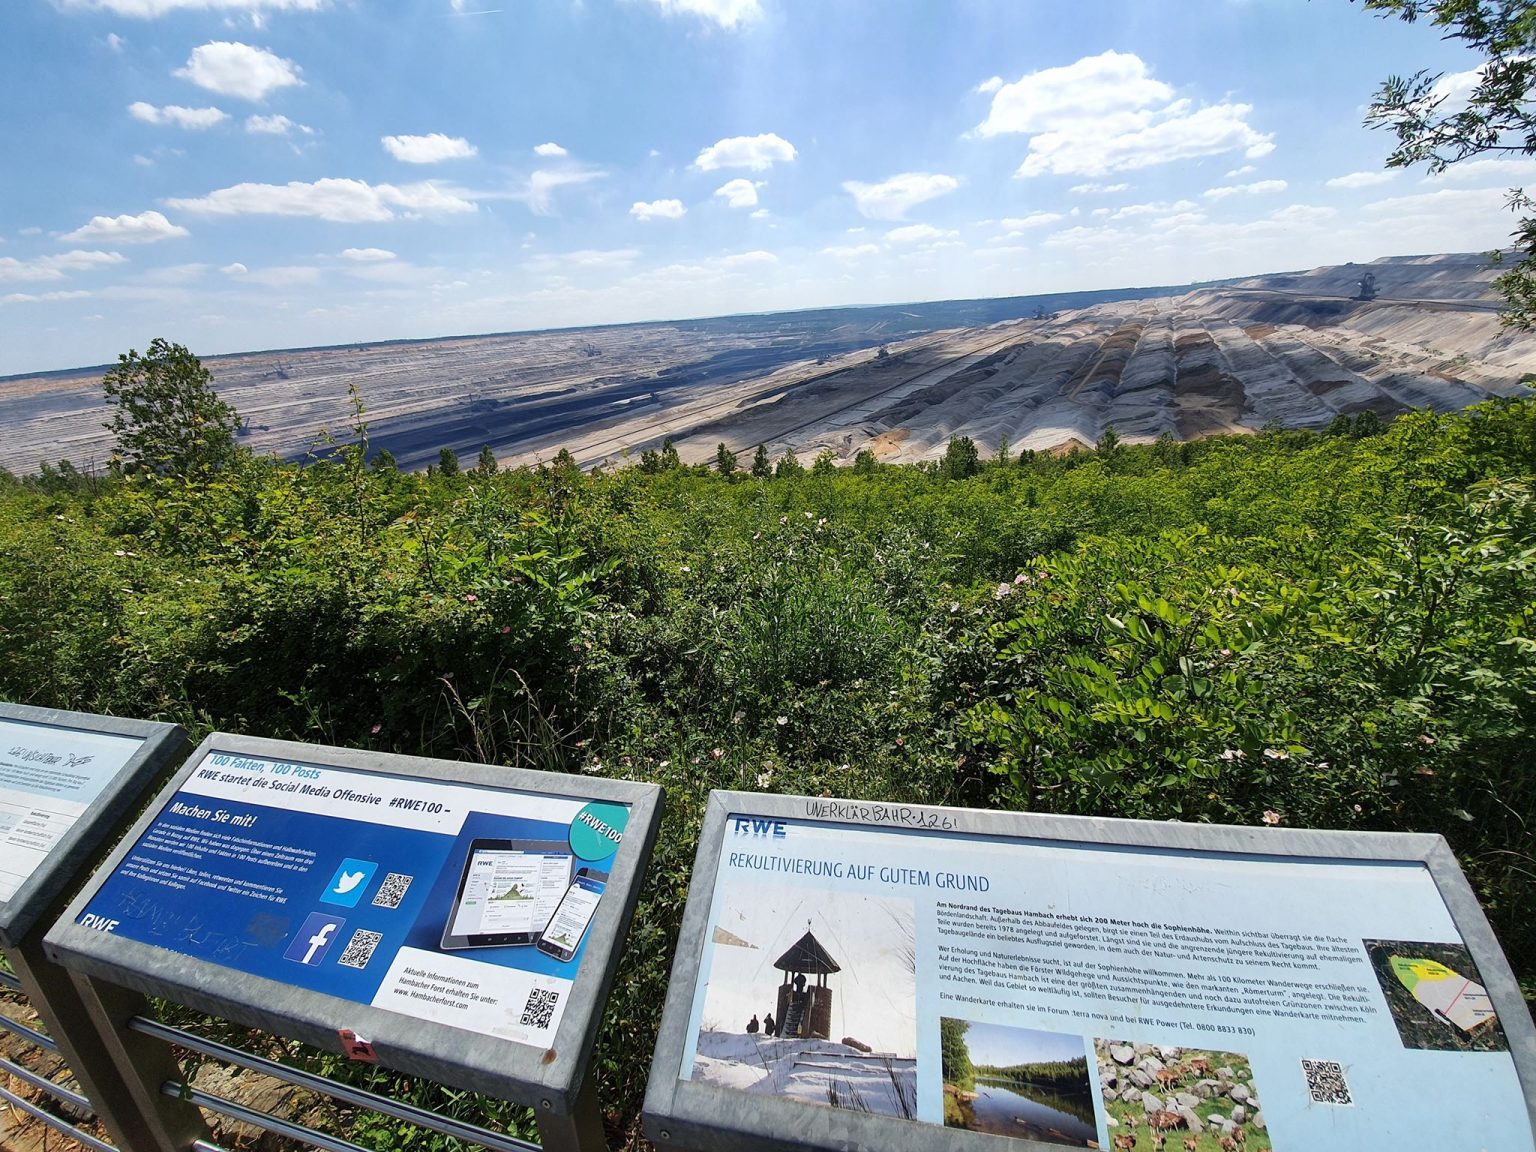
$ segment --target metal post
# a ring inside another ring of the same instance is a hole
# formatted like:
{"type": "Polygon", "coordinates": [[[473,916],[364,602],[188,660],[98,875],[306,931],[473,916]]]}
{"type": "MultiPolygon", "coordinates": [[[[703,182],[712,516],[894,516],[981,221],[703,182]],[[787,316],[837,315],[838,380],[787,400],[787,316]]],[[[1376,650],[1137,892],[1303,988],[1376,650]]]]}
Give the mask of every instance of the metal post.
{"type": "Polygon", "coordinates": [[[570,1114],[557,1115],[545,1110],[542,1102],[537,1114],[543,1152],[607,1152],[608,1146],[598,1102],[594,1080],[588,1076],[581,1088],[570,1114]]]}
{"type": "Polygon", "coordinates": [[[182,1078],[169,1045],[129,1031],[128,1022],[149,1009],[143,995],[53,966],[42,956],[40,943],[21,948],[18,972],[39,1013],[121,1152],[188,1152],[194,1141],[211,1136],[199,1110],[188,1102],[163,1096],[159,1087],[166,1081],[182,1078]]]}

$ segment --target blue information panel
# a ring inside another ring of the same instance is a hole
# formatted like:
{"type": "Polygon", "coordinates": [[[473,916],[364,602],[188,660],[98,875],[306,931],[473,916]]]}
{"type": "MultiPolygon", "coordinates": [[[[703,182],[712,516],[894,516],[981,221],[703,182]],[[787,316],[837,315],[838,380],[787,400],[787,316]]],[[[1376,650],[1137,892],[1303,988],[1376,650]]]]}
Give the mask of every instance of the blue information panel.
{"type": "Polygon", "coordinates": [[[77,924],[236,970],[414,1017],[541,1047],[551,1044],[582,958],[585,938],[629,817],[626,805],[456,784],[210,751],[77,916],[77,924]]]}

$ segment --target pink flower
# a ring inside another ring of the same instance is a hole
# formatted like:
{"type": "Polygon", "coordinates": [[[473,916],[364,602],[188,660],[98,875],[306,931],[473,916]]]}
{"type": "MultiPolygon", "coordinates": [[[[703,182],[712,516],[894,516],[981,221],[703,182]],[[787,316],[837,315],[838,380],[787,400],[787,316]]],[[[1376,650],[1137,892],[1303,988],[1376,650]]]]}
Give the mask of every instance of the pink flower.
{"type": "Polygon", "coordinates": [[[465,602],[470,603],[476,602],[478,598],[475,594],[466,594],[464,597],[465,602]]]}
{"type": "Polygon", "coordinates": [[[1016,576],[1014,580],[1014,585],[1027,585],[1031,583],[1031,578],[1029,573],[1020,571],[1016,576]]]}
{"type": "Polygon", "coordinates": [[[382,723],[374,723],[371,728],[371,734],[375,735],[379,734],[382,728],[382,723]]]}
{"type": "Polygon", "coordinates": [[[1010,595],[1012,590],[1010,585],[1006,583],[1000,583],[994,592],[994,599],[1000,600],[1010,595]]]}
{"type": "Polygon", "coordinates": [[[510,625],[503,625],[500,630],[500,633],[503,635],[509,634],[511,630],[510,625]]]}
{"type": "Polygon", "coordinates": [[[1263,813],[1262,818],[1264,824],[1272,826],[1280,824],[1283,818],[1277,811],[1266,809],[1263,813]]]}

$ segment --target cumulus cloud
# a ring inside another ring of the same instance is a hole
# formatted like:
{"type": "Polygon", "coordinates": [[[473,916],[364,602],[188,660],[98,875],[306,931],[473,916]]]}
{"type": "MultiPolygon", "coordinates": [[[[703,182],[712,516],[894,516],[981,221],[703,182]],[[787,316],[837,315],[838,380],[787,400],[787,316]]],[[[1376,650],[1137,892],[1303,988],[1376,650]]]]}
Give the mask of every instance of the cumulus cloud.
{"type": "Polygon", "coordinates": [[[1515,159],[1502,159],[1488,158],[1465,161],[1451,165],[1437,174],[1425,177],[1426,182],[1441,183],[1472,184],[1476,183],[1493,184],[1505,187],[1536,177],[1536,159],[1529,158],[1515,159]]]}
{"type": "Polygon", "coordinates": [[[237,42],[215,41],[194,48],[185,66],[174,74],[207,90],[253,101],[262,101],[271,91],[302,84],[297,65],[268,51],[237,42]]]}
{"type": "Polygon", "coordinates": [[[1036,71],[996,89],[987,118],[974,130],[981,138],[1020,133],[1029,136],[1029,152],[1017,172],[1017,176],[1056,175],[1096,176],[1240,149],[1252,160],[1273,150],[1271,138],[1247,124],[1253,107],[1226,101],[1197,107],[1191,100],[1175,98],[1174,88],[1154,77],[1138,55],[1110,50],[1065,66],[1036,71]]]}
{"type": "Polygon", "coordinates": [[[0,304],[51,302],[70,300],[90,297],[92,293],[86,290],[58,290],[38,294],[28,293],[12,293],[0,296],[0,304]]]}
{"type": "Polygon", "coordinates": [[[1073,194],[1081,195],[1092,194],[1111,194],[1125,191],[1129,186],[1125,183],[1108,184],[1092,183],[1084,183],[1073,186],[1068,190],[1073,194]]]}
{"type": "Polygon", "coordinates": [[[534,147],[533,152],[539,156],[549,158],[560,158],[568,156],[568,150],[555,142],[545,142],[534,147]]]}
{"type": "Polygon", "coordinates": [[[1256,171],[1256,166],[1252,164],[1246,164],[1230,170],[1225,173],[1225,178],[1231,179],[1250,174],[1256,171]]]}
{"type": "Polygon", "coordinates": [[[54,281],[64,279],[67,274],[125,263],[127,259],[117,252],[74,250],[66,253],[37,257],[30,260],[20,260],[9,257],[0,257],[0,281],[54,281]]]}
{"type": "Polygon", "coordinates": [[[530,175],[526,188],[523,192],[514,194],[512,198],[523,200],[536,215],[551,215],[554,210],[554,194],[561,187],[577,185],[601,178],[605,173],[598,169],[569,167],[562,169],[539,169],[530,175]]]}
{"type": "Polygon", "coordinates": [[[234,276],[244,275],[249,271],[245,264],[238,262],[233,262],[220,268],[221,272],[227,275],[234,276]]]}
{"type": "Polygon", "coordinates": [[[62,8],[111,13],[117,15],[139,18],[155,18],[180,10],[196,10],[257,15],[269,11],[318,11],[330,6],[331,0],[55,0],[62,8]]]}
{"type": "Polygon", "coordinates": [[[974,92],[980,94],[991,94],[996,92],[1002,88],[1005,84],[1001,76],[993,76],[983,81],[976,85],[974,92]]]}
{"type": "Polygon", "coordinates": [[[821,249],[822,254],[845,260],[860,258],[873,255],[878,255],[882,250],[878,245],[870,243],[848,246],[831,246],[821,249]]]}
{"type": "Polygon", "coordinates": [[[793,161],[798,154],[794,146],[775,133],[767,133],[754,136],[741,136],[722,139],[700,151],[694,163],[697,168],[706,172],[726,168],[743,168],[756,171],[768,170],[776,163],[793,161]]]}
{"type": "Polygon", "coordinates": [[[625,267],[632,263],[640,254],[639,250],[631,248],[619,249],[585,249],[556,254],[542,254],[529,259],[528,266],[541,271],[553,271],[573,269],[600,269],[625,267]]]}
{"type": "Polygon", "coordinates": [[[860,213],[870,219],[901,220],[907,211],[917,205],[955,191],[960,183],[954,176],[919,172],[899,174],[877,183],[846,181],[841,187],[853,197],[860,213]]]}
{"type": "Polygon", "coordinates": [[[167,199],[167,206],[196,214],[221,216],[268,215],[316,218],[336,223],[382,222],[409,216],[472,212],[476,210],[475,202],[427,183],[398,186],[387,184],[372,185],[356,179],[327,178],[308,183],[295,181],[284,185],[245,183],[219,189],[200,197],[167,199]]]}
{"type": "Polygon", "coordinates": [[[1283,191],[1289,186],[1285,180],[1272,179],[1239,185],[1217,187],[1206,190],[1203,194],[1205,198],[1220,200],[1236,195],[1259,195],[1283,191]]]}
{"type": "Polygon", "coordinates": [[[201,130],[209,128],[229,118],[227,114],[216,107],[194,108],[172,105],[160,107],[141,101],[128,105],[128,114],[141,121],[155,125],[171,124],[190,130],[201,130]]]}
{"type": "Polygon", "coordinates": [[[294,131],[307,135],[313,134],[313,129],[305,125],[297,123],[282,115],[251,115],[245,120],[244,129],[248,134],[264,134],[285,136],[294,131]]]}
{"type": "Polygon", "coordinates": [[[1011,236],[1026,230],[1047,226],[1062,221],[1066,217],[1060,213],[1040,211],[1022,217],[1006,218],[1000,221],[1003,227],[1011,236]]]}
{"type": "Polygon", "coordinates": [[[722,268],[734,268],[775,264],[779,262],[776,254],[763,250],[755,250],[746,252],[733,254],[719,258],[718,263],[722,268]]]}
{"type": "Polygon", "coordinates": [[[116,243],[151,243],[191,235],[186,228],[171,223],[162,213],[150,210],[136,215],[120,215],[115,217],[95,216],[86,224],[60,237],[62,241],[70,243],[101,242],[116,243]]]}
{"type": "Polygon", "coordinates": [[[660,218],[665,219],[679,219],[687,212],[681,201],[676,199],[660,199],[650,202],[634,202],[629,214],[643,221],[660,218]]]}
{"type": "Polygon", "coordinates": [[[1157,201],[1126,205],[1116,210],[1113,215],[1113,219],[1130,219],[1142,216],[1161,216],[1197,210],[1198,206],[1194,201],[1184,199],[1176,201],[1157,201]]]}
{"type": "Polygon", "coordinates": [[[885,240],[894,244],[908,244],[939,241],[951,239],[958,235],[956,231],[943,230],[927,224],[914,224],[893,229],[885,233],[885,240]]]}
{"type": "Polygon", "coordinates": [[[367,248],[346,248],[339,255],[344,259],[355,262],[363,263],[392,261],[396,259],[396,254],[391,251],[374,247],[367,248]]]}
{"type": "Polygon", "coordinates": [[[396,159],[403,162],[417,164],[439,163],[446,160],[471,158],[477,155],[478,149],[463,138],[454,138],[438,132],[426,135],[393,135],[381,137],[381,144],[396,159]]]}
{"type": "Polygon", "coordinates": [[[755,19],[761,15],[759,0],[651,0],[652,4],[668,15],[684,14],[699,17],[713,22],[722,27],[733,29],[744,23],[755,19]]]}
{"type": "Polygon", "coordinates": [[[737,178],[729,181],[716,190],[713,195],[725,199],[730,208],[744,208],[756,206],[758,202],[757,188],[761,186],[761,182],[754,182],[744,178],[737,178]]]}

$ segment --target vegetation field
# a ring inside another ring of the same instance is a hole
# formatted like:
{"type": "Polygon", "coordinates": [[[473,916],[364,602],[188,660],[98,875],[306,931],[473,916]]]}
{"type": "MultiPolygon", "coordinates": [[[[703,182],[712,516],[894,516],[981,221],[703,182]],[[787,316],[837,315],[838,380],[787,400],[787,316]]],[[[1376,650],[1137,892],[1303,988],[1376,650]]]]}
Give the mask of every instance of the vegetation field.
{"type": "MultiPolygon", "coordinates": [[[[1536,812],[1530,736],[1536,714],[1536,502],[1536,401],[1488,403],[1459,414],[1342,419],[1326,434],[1272,430],[1248,437],[1126,447],[1107,435],[1096,450],[1058,457],[984,456],[960,441],[936,467],[781,461],[687,469],[665,452],[598,476],[562,463],[511,472],[444,459],[430,474],[406,474],[366,450],[366,415],[299,466],[234,452],[194,468],[88,477],[62,465],[0,482],[0,697],[27,703],[179,721],[199,736],[212,729],[658,782],[666,788],[666,818],[598,1043],[594,1072],[615,1145],[638,1145],[638,1114],[706,796],[713,787],[1185,821],[1442,832],[1455,848],[1527,989],[1536,988],[1536,903],[1530,822],[1536,812]]],[[[521,1112],[373,1072],[395,1094],[526,1131],[521,1112]]],[[[446,1146],[359,1115],[350,1134],[371,1147],[446,1146]]]]}

